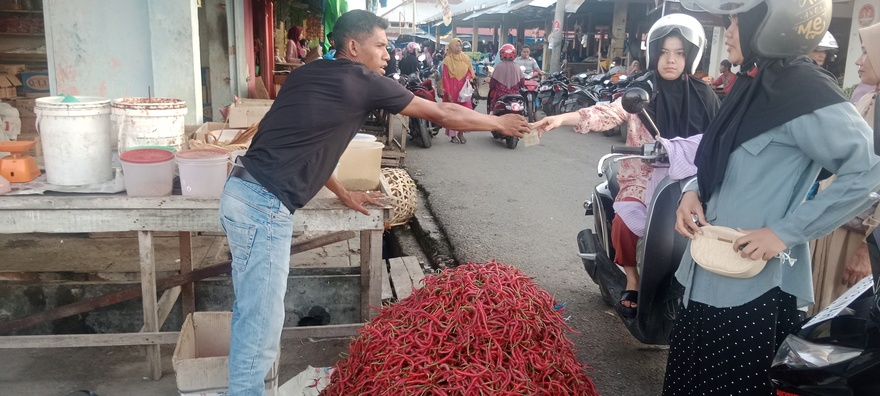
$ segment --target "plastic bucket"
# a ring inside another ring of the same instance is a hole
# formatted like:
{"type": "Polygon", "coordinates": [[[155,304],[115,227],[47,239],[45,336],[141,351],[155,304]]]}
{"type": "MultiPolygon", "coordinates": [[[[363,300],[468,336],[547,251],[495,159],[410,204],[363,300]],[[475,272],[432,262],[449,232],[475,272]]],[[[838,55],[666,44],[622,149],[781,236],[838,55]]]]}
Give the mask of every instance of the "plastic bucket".
{"type": "Polygon", "coordinates": [[[122,165],[126,190],[128,196],[171,196],[173,180],[174,153],[165,149],[145,148],[128,150],[120,155],[120,161],[122,165]]]}
{"type": "Polygon", "coordinates": [[[373,142],[377,141],[377,136],[371,134],[363,133],[357,133],[355,137],[354,137],[352,141],[367,142],[373,142]]]}
{"type": "Polygon", "coordinates": [[[229,154],[226,150],[214,149],[192,149],[177,152],[176,159],[179,169],[182,194],[186,196],[220,198],[227,176],[227,165],[229,161],[229,154]]]}
{"type": "Polygon", "coordinates": [[[352,141],[348,146],[339,161],[337,178],[346,189],[360,191],[373,190],[377,189],[379,185],[382,151],[384,144],[380,142],[370,142],[352,141]]]}
{"type": "Polygon", "coordinates": [[[104,182],[114,178],[111,166],[110,100],[97,97],[76,97],[80,102],[62,103],[63,96],[39,98],[35,99],[36,125],[41,137],[47,181],[52,184],[61,185],[81,185],[104,182]]]}
{"type": "Polygon", "coordinates": [[[132,147],[143,146],[168,146],[180,151],[187,148],[184,126],[184,117],[187,113],[186,103],[182,100],[169,98],[117,98],[111,102],[112,112],[111,122],[113,132],[117,140],[115,146],[120,153],[132,147]]]}

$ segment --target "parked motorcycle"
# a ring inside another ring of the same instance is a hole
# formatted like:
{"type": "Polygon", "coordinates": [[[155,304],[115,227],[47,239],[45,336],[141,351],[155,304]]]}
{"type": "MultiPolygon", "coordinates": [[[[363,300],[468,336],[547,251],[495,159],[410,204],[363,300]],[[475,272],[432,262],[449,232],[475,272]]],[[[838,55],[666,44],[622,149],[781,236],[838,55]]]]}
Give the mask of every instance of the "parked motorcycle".
{"type": "MultiPolygon", "coordinates": [[[[688,240],[674,231],[676,211],[681,190],[679,181],[664,178],[656,188],[648,210],[648,217],[644,237],[640,239],[637,250],[637,264],[641,277],[638,293],[638,308],[635,316],[628,316],[619,302],[619,297],[626,287],[626,276],[622,269],[612,261],[614,250],[611,243],[611,226],[615,213],[612,206],[619,189],[617,173],[621,159],[640,159],[658,167],[668,167],[668,156],[660,142],[639,147],[612,146],[611,152],[600,159],[598,169],[599,176],[603,176],[607,179],[596,187],[589,200],[585,202],[586,215],[593,215],[594,227],[580,232],[577,237],[579,255],[588,274],[598,286],[604,301],[613,307],[631,334],[639,341],[646,344],[667,344],[683,291],[681,287],[674,278],[674,273],[679,265],[688,240]]],[[[622,102],[624,109],[631,113],[639,113],[648,103],[648,93],[640,88],[634,88],[627,91],[622,102]]]]}
{"type": "MultiPolygon", "coordinates": [[[[509,114],[518,114],[524,117],[526,116],[526,102],[522,95],[516,94],[511,94],[509,95],[504,95],[496,99],[492,106],[491,114],[498,116],[509,114]]],[[[518,143],[519,138],[511,136],[506,136],[495,131],[491,131],[493,138],[504,140],[508,149],[515,149],[518,143]]]]}
{"type": "MultiPolygon", "coordinates": [[[[430,78],[431,69],[427,68],[422,68],[418,74],[414,73],[408,76],[398,77],[402,84],[415,95],[424,99],[431,101],[436,101],[436,93],[434,89],[433,82],[430,78]]],[[[440,127],[432,122],[427,120],[413,117],[409,117],[409,135],[410,139],[425,148],[430,148],[432,144],[432,138],[438,134],[440,127]]]]}

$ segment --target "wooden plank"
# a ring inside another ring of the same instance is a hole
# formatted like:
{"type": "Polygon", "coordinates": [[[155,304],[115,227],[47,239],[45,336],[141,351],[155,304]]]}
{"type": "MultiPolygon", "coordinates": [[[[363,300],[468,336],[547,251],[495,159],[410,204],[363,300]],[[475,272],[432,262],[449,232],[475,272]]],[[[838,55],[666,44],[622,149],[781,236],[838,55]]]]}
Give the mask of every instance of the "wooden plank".
{"type": "Polygon", "coordinates": [[[424,271],[418,261],[416,257],[412,256],[406,256],[401,258],[405,268],[410,278],[412,287],[413,290],[421,288],[423,286],[422,281],[425,277],[424,271]]]}
{"type": "Polygon", "coordinates": [[[294,327],[287,327],[283,329],[281,339],[308,338],[324,338],[347,337],[356,336],[359,330],[363,325],[361,322],[354,324],[346,324],[332,325],[316,326],[294,327]]]}
{"type": "MultiPolygon", "coordinates": [[[[165,290],[158,301],[158,326],[161,328],[164,324],[173,307],[181,293],[181,286],[177,286],[170,289],[165,290]]],[[[140,332],[145,332],[145,326],[142,326],[140,332]]]]}
{"type": "MultiPolygon", "coordinates": [[[[86,312],[136,298],[141,296],[142,290],[139,286],[69,304],[32,315],[3,322],[0,322],[0,334],[6,334],[27,328],[42,323],[86,312]]],[[[230,260],[215,265],[199,269],[187,274],[180,274],[158,280],[155,287],[159,291],[230,272],[231,264],[230,260]]],[[[291,248],[291,254],[298,253],[353,238],[355,231],[341,231],[293,244],[291,248]]],[[[378,251],[381,259],[381,238],[378,251]]]]}
{"type": "MultiPolygon", "coordinates": [[[[159,325],[157,304],[156,297],[157,290],[156,285],[154,251],[152,233],[151,231],[139,231],[138,234],[140,257],[141,273],[141,284],[144,324],[143,328],[144,332],[158,332],[159,325]]],[[[148,369],[153,380],[160,380],[162,372],[160,347],[157,345],[150,345],[146,347],[148,369]]]]}
{"type": "Polygon", "coordinates": [[[392,287],[390,281],[389,271],[387,266],[387,262],[383,262],[383,264],[386,264],[383,269],[382,274],[382,300],[384,301],[393,299],[393,294],[392,287]]]}
{"type": "MultiPolygon", "coordinates": [[[[127,231],[123,232],[92,232],[87,236],[91,239],[99,239],[122,238],[137,238],[137,231],[127,231]]],[[[168,231],[164,231],[160,232],[154,232],[153,238],[177,237],[179,233],[168,231]]]]}
{"type": "Polygon", "coordinates": [[[360,253],[361,275],[361,321],[368,321],[379,313],[372,307],[379,308],[381,305],[382,289],[380,286],[382,280],[381,273],[383,261],[382,258],[382,230],[366,230],[361,232],[361,246],[360,253]]]}
{"type": "MultiPolygon", "coordinates": [[[[193,260],[192,233],[188,231],[183,231],[178,233],[180,260],[180,274],[187,274],[193,272],[193,260]]],[[[188,314],[195,312],[195,300],[194,283],[188,283],[181,286],[182,300],[182,313],[184,320],[188,314]]]]}
{"type": "Polygon", "coordinates": [[[154,332],[152,333],[130,333],[108,334],[89,334],[55,335],[13,336],[0,337],[0,349],[47,348],[90,347],[144,345],[176,344],[179,332],[154,332]]]}
{"type": "Polygon", "coordinates": [[[411,295],[413,287],[412,282],[404,264],[402,259],[398,257],[399,258],[394,258],[388,259],[390,270],[390,276],[394,291],[398,301],[402,300],[411,295]]]}

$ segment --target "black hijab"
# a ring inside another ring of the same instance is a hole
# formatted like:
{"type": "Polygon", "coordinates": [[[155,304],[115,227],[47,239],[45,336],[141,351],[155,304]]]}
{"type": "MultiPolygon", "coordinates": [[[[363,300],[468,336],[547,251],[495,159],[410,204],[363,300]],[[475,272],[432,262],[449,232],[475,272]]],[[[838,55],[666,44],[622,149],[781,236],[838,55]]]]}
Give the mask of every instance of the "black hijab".
{"type": "Polygon", "coordinates": [[[847,101],[832,75],[812,62],[806,56],[790,59],[766,58],[758,57],[751,48],[753,35],[763,20],[767,10],[766,3],[762,4],[737,16],[741,48],[745,59],[732,89],[705,133],[697,152],[698,180],[702,202],[707,202],[713,193],[722,183],[730,155],[734,150],[747,141],[796,118],[827,106],[847,101]]]}
{"type": "MultiPolygon", "coordinates": [[[[678,79],[670,81],[661,77],[657,71],[658,67],[659,56],[655,57],[654,61],[649,67],[649,71],[637,77],[631,86],[638,86],[651,93],[651,100],[645,110],[658,127],[661,137],[668,139],[676,137],[690,137],[704,132],[720,106],[719,98],[710,87],[703,81],[687,74],[696,58],[697,48],[675,32],[651,43],[650,53],[659,54],[666,37],[679,37],[684,45],[686,60],[685,71],[678,79]]],[[[639,118],[652,134],[655,133],[651,129],[646,119],[640,113],[639,118]]]]}

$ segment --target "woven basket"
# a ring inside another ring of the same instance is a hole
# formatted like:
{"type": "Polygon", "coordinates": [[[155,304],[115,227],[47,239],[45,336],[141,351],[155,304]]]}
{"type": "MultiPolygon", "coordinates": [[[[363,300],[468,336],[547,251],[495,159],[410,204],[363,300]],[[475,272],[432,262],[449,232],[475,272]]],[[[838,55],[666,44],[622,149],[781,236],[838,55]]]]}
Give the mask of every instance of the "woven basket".
{"type": "Polygon", "coordinates": [[[381,171],[389,186],[391,194],[395,199],[395,206],[391,223],[392,226],[402,225],[408,222],[415,212],[417,203],[417,190],[415,182],[404,169],[398,168],[383,168],[381,171]]]}

